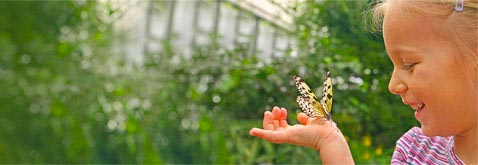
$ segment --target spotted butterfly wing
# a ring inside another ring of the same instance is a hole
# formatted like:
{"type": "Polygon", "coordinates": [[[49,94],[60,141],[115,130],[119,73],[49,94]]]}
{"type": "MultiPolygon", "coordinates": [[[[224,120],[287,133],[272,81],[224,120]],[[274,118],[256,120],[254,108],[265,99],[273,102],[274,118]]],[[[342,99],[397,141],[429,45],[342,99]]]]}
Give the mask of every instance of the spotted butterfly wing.
{"type": "Polygon", "coordinates": [[[332,99],[333,95],[332,90],[332,82],[330,72],[327,72],[324,83],[323,93],[322,94],[322,99],[320,99],[314,94],[310,88],[304,81],[300,76],[294,75],[293,79],[298,90],[300,94],[297,98],[297,103],[304,113],[310,117],[315,117],[324,118],[330,121],[331,117],[331,113],[330,115],[332,104],[332,99]]]}
{"type": "Polygon", "coordinates": [[[327,71],[324,82],[323,83],[323,90],[321,103],[325,105],[326,106],[325,110],[329,113],[331,112],[333,97],[332,80],[330,73],[330,71],[327,71]]]}

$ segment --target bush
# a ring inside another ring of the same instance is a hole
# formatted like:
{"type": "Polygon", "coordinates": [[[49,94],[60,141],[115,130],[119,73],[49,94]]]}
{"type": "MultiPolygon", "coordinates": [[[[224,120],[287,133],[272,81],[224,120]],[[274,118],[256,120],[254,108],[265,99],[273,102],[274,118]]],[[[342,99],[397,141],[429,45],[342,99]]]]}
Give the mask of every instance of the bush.
{"type": "Polygon", "coordinates": [[[130,65],[115,48],[114,42],[122,39],[122,33],[114,30],[112,25],[121,14],[113,2],[82,1],[64,2],[47,1],[6,2],[0,6],[0,78],[0,163],[209,163],[221,164],[284,163],[315,163],[321,160],[313,149],[287,145],[276,145],[248,136],[248,129],[260,126],[263,112],[275,106],[286,107],[289,111],[289,123],[294,123],[298,107],[295,102],[296,90],[291,81],[292,75],[299,74],[313,87],[320,86],[326,69],[330,69],[334,80],[334,120],[348,138],[356,163],[389,163],[395,140],[415,123],[409,117],[413,111],[406,111],[399,98],[388,93],[387,86],[392,67],[386,56],[381,39],[367,32],[362,23],[366,18],[361,14],[367,5],[366,1],[344,1],[304,2],[293,9],[301,13],[296,19],[297,30],[292,34],[297,40],[298,57],[292,56],[292,50],[287,50],[284,57],[275,57],[270,64],[248,55],[249,43],[238,44],[231,49],[223,48],[217,41],[221,36],[210,34],[211,44],[196,47],[192,56],[185,56],[172,44],[175,38],[162,40],[163,51],[151,52],[145,55],[147,63],[139,66],[130,65]]]}

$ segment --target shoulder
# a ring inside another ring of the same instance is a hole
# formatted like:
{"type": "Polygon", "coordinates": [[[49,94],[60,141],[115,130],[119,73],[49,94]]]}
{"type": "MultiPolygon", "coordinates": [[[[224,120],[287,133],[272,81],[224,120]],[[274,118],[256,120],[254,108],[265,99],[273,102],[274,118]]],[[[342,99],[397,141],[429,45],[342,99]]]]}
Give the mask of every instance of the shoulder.
{"type": "Polygon", "coordinates": [[[447,162],[446,151],[446,146],[450,140],[450,137],[431,137],[425,136],[422,132],[421,128],[415,127],[406,132],[397,142],[395,150],[392,159],[392,163],[399,163],[404,162],[417,164],[430,163],[434,164],[441,162],[447,162]]]}
{"type": "Polygon", "coordinates": [[[438,148],[442,150],[436,150],[439,151],[445,151],[445,148],[448,142],[450,141],[451,137],[443,137],[437,136],[433,137],[429,137],[423,134],[422,129],[417,127],[413,127],[407,132],[397,141],[397,145],[401,144],[402,145],[406,145],[412,147],[440,147],[438,148]]]}

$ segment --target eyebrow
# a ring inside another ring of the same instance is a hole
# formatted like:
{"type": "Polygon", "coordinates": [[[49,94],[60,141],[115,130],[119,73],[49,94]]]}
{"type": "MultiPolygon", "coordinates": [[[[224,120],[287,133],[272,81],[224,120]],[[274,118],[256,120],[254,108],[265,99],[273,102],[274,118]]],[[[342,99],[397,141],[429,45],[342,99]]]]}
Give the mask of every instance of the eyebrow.
{"type": "Polygon", "coordinates": [[[401,61],[403,56],[406,56],[412,54],[417,54],[418,52],[417,50],[412,48],[409,46],[400,46],[390,52],[392,53],[391,55],[389,54],[390,59],[392,62],[393,64],[393,61],[401,61]]]}
{"type": "Polygon", "coordinates": [[[399,48],[394,50],[391,52],[397,55],[408,54],[414,54],[419,52],[417,50],[412,48],[409,46],[401,46],[399,47],[397,47],[399,48]]]}

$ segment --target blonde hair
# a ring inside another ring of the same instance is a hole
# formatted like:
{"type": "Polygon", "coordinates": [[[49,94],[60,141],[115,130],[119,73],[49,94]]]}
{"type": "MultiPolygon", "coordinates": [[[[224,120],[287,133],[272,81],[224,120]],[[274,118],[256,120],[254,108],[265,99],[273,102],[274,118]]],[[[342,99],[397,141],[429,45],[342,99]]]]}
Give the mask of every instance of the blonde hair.
{"type": "MultiPolygon", "coordinates": [[[[449,33],[451,33],[452,39],[458,48],[460,48],[462,54],[466,54],[472,61],[476,69],[477,67],[478,55],[478,0],[464,0],[464,10],[459,12],[455,11],[456,0],[383,0],[373,7],[373,30],[381,29],[383,18],[390,6],[396,3],[407,3],[408,10],[419,14],[426,14],[426,15],[442,17],[446,19],[450,18],[450,22],[449,33]]],[[[461,0],[457,3],[461,4],[461,0]]]]}

